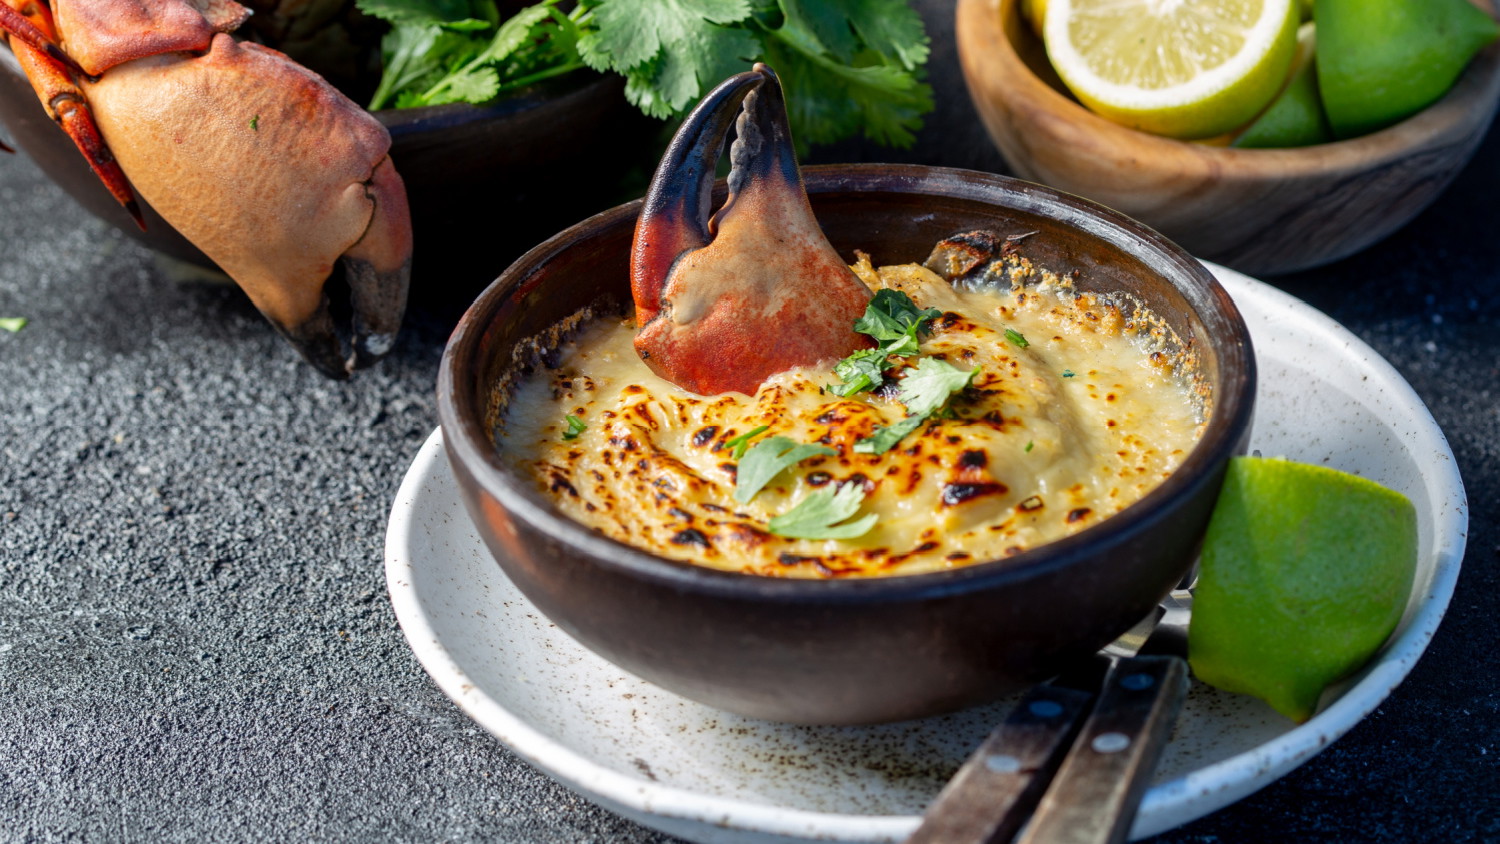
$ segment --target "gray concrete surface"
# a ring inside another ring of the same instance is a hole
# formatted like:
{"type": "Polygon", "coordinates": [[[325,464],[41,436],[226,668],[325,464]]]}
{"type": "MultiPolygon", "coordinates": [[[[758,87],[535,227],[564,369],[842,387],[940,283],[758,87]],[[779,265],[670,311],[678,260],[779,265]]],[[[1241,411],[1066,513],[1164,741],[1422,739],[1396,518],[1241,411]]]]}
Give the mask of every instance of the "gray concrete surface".
{"type": "MultiPolygon", "coordinates": [[[[0,155],[0,314],[32,320],[20,334],[0,333],[0,841],[388,841],[653,842],[665,839],[590,805],[523,763],[469,721],[428,681],[401,637],[384,591],[381,548],[388,508],[405,467],[435,422],[432,393],[438,357],[455,312],[453,301],[418,302],[394,355],[347,385],[327,382],[297,360],[234,288],[170,282],[148,251],[80,211],[22,157],[0,155]]],[[[1440,202],[1407,229],[1358,257],[1278,283],[1333,315],[1388,357],[1415,386],[1451,440],[1474,507],[1469,549],[1450,615],[1415,672],[1375,714],[1307,765],[1254,796],[1159,841],[1500,841],[1500,582],[1500,215],[1500,133],[1492,133],[1474,163],[1440,202]]],[[[927,135],[914,156],[963,163],[993,161],[993,153],[927,135]]]]}

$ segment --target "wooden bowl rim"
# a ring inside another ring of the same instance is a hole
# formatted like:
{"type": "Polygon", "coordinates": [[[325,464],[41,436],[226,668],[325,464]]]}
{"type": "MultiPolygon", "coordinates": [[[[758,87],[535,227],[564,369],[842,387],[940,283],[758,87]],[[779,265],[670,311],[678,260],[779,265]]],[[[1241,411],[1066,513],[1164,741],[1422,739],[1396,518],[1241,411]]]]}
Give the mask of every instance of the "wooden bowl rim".
{"type": "MultiPolygon", "coordinates": [[[[972,95],[1003,96],[1047,114],[1052,120],[1041,122],[1052,139],[1067,138],[1072,145],[1087,148],[1094,156],[1140,167],[1157,158],[1168,160],[1191,154],[1224,171],[1272,178],[1361,171],[1402,158],[1416,148],[1441,145],[1447,139],[1482,130],[1493,116],[1500,93],[1500,40],[1480,51],[1443,98],[1397,124],[1363,136],[1305,147],[1254,149],[1215,146],[1154,135],[1109,121],[1042,80],[1019,55],[1005,25],[1007,15],[1015,15],[1014,26],[1029,29],[1029,24],[1019,18],[1019,0],[958,0],[955,11],[960,57],[972,95]],[[994,50],[965,48],[972,39],[981,39],[994,50]],[[1057,123],[1082,131],[1056,131],[1057,123]],[[978,30],[968,37],[962,34],[971,27],[978,30]]],[[[1495,0],[1479,0],[1494,13],[1495,0]]]]}

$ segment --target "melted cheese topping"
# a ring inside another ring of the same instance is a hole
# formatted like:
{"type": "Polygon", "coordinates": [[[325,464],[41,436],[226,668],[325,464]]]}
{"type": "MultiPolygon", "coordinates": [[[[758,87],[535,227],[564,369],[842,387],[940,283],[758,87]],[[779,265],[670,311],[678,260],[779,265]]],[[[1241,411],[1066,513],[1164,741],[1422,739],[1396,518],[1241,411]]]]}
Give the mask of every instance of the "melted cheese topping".
{"type": "Polygon", "coordinates": [[[964,369],[981,368],[970,389],[950,400],[954,418],[933,418],[881,456],[854,452],[854,442],[907,415],[892,389],[840,398],[820,388],[838,382],[832,364],[780,373],[751,396],[733,393],[707,397],[691,394],[654,375],[632,349],[633,321],[598,320],[561,348],[558,366],[524,380],[510,401],[496,439],[504,458],[535,481],[567,515],[619,541],[667,557],[736,572],[789,577],[915,574],[1007,557],[1081,530],[1137,501],[1177,467],[1201,433],[1201,403],[1175,368],[1162,328],[1148,316],[1073,291],[1067,282],[1019,262],[1008,290],[960,290],[920,265],[873,269],[863,256],[854,269],[870,288],[900,288],[920,306],[942,310],[920,351],[964,369]],[[850,481],[861,483],[867,493],[858,515],[878,514],[876,526],[852,540],[805,540],[772,535],[767,523],[815,490],[850,481]],[[733,500],[736,466],[727,442],[760,426],[801,443],[819,443],[837,450],[837,455],[811,458],[783,471],[746,505],[733,500]],[[562,439],[569,413],[589,426],[573,440],[562,439]],[[1007,329],[1020,333],[1030,344],[1023,348],[1006,338],[1007,329]]]}

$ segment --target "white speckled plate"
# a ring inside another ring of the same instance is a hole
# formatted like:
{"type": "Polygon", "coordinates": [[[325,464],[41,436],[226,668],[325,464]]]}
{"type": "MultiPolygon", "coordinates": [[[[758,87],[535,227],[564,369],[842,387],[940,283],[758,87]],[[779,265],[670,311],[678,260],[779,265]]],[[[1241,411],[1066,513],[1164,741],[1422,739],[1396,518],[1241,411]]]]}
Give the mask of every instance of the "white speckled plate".
{"type": "MultiPolygon", "coordinates": [[[[436,431],[415,458],[393,505],[386,542],[387,581],[396,613],[415,654],[443,691],[480,724],[529,762],[598,803],[652,827],[698,842],[901,841],[915,828],[920,813],[951,773],[1007,711],[1007,702],[939,718],[866,728],[814,728],[748,720],[691,702],[635,678],[583,648],[544,619],[503,575],[468,522],[436,431]]],[[[1256,345],[1261,382],[1251,447],[1265,453],[1357,472],[1406,493],[1419,512],[1420,561],[1409,609],[1397,634],[1367,670],[1325,697],[1322,710],[1299,728],[1255,700],[1194,685],[1156,779],[1137,816],[1132,837],[1145,837],[1203,816],[1262,787],[1305,761],[1372,711],[1406,675],[1433,635],[1453,591],[1466,541],[1467,505],[1452,453],[1426,408],[1402,378],[1370,348],[1325,315],[1275,289],[1227,269],[1212,267],[1244,312],[1256,345]]]]}

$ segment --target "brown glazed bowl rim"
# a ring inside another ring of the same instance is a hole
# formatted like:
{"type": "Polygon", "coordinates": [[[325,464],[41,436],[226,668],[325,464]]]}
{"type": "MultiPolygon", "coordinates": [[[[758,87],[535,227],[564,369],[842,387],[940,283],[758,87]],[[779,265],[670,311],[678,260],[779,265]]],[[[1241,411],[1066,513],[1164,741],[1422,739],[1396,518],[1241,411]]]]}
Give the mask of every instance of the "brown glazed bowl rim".
{"type": "Polygon", "coordinates": [[[640,199],[592,216],[543,242],[518,259],[481,293],[455,327],[440,362],[437,394],[439,416],[447,448],[480,487],[513,517],[599,565],[677,590],[700,594],[791,603],[899,602],[930,599],[1018,582],[1079,564],[1141,532],[1197,494],[1204,476],[1236,452],[1249,428],[1257,373],[1248,329],[1230,297],[1205,266],[1157,232],[1132,219],[1090,201],[1048,187],[988,173],[922,165],[850,164],[811,166],[802,170],[809,196],[865,190],[952,197],[1055,218],[1137,256],[1169,278],[1201,319],[1206,309],[1217,310],[1230,330],[1209,338],[1220,362],[1212,415],[1198,443],[1175,472],[1135,504],[1079,532],[1003,560],[980,562],[938,572],[880,577],[821,579],[778,578],[725,571],[660,557],[602,535],[537,499],[533,483],[504,466],[486,428],[476,356],[491,320],[505,302],[526,290],[531,272],[579,240],[639,216],[640,199]]]}

